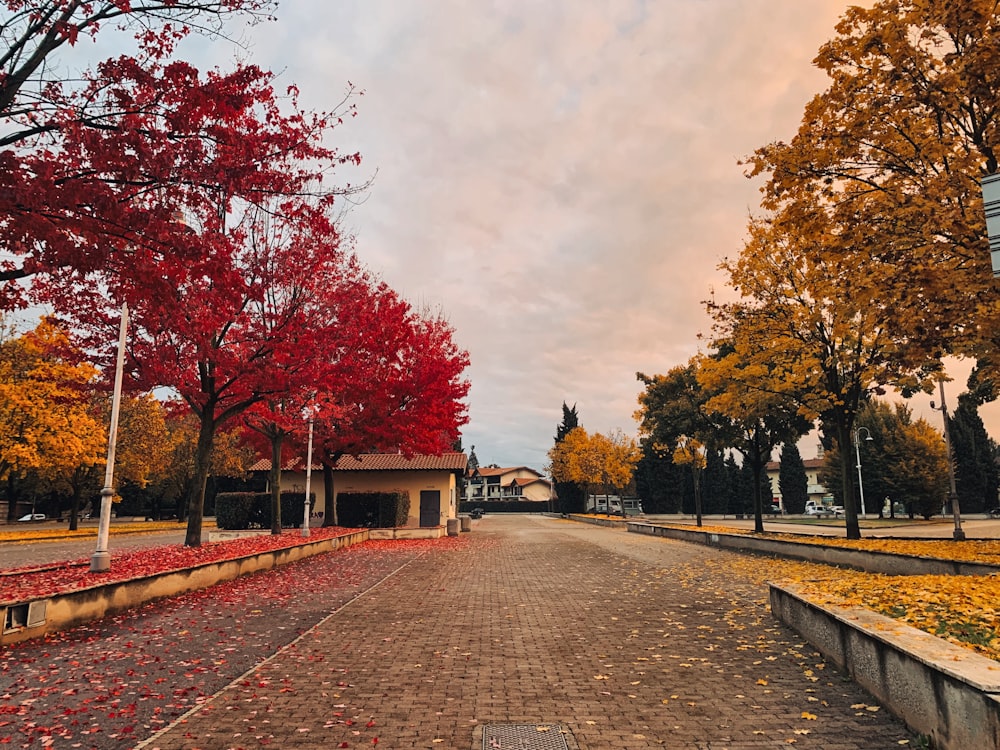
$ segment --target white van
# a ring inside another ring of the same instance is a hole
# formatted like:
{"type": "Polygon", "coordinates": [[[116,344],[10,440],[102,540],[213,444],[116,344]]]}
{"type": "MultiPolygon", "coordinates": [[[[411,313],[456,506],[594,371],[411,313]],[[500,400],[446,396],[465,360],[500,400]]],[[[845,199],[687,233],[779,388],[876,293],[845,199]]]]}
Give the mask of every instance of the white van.
{"type": "Polygon", "coordinates": [[[641,502],[638,498],[621,498],[615,495],[606,496],[602,495],[594,496],[593,495],[588,498],[587,512],[603,514],[618,515],[622,515],[622,507],[624,502],[624,515],[629,516],[639,515],[643,513],[641,502]]]}

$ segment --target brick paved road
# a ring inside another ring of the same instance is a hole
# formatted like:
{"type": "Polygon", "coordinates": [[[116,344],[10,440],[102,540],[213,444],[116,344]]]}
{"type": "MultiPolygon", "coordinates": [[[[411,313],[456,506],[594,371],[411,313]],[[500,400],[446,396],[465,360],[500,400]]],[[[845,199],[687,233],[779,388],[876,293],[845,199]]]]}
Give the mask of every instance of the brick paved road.
{"type": "MultiPolygon", "coordinates": [[[[163,733],[139,746],[164,750],[243,748],[483,748],[481,724],[564,725],[569,748],[610,750],[666,747],[706,750],[795,747],[829,750],[876,750],[918,745],[906,729],[868,696],[768,613],[765,591],[705,563],[727,557],[727,552],[549,518],[489,516],[475,523],[467,544],[421,557],[345,607],[163,733]]],[[[504,742],[487,742],[487,747],[532,750],[556,745],[504,742]]]]}

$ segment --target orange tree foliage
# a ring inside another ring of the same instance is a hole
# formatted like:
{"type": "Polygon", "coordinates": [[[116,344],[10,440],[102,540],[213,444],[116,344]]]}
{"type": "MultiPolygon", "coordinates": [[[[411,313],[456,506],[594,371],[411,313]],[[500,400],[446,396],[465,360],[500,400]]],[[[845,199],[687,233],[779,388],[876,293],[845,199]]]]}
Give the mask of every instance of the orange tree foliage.
{"type": "Polygon", "coordinates": [[[857,276],[870,278],[889,303],[879,312],[929,357],[947,351],[980,355],[994,352],[1000,301],[993,291],[979,178],[997,171],[1000,109],[1000,7],[992,0],[879,0],[871,8],[849,7],[836,29],[836,36],[821,48],[814,63],[829,75],[829,87],[806,106],[800,130],[789,143],[773,143],[757,151],[751,160],[753,174],[768,174],[763,207],[785,214],[806,195],[836,217],[841,246],[849,254],[857,276]]]}
{"type": "MultiPolygon", "coordinates": [[[[889,384],[907,390],[930,387],[928,359],[894,323],[893,298],[885,296],[879,277],[859,273],[853,247],[843,245],[844,235],[826,212],[818,209],[807,214],[781,215],[751,223],[749,241],[738,258],[722,263],[731,284],[743,297],[736,302],[709,306],[715,320],[717,343],[725,342],[728,351],[719,361],[731,373],[730,388],[762,391],[769,396],[793,400],[804,418],[821,420],[823,429],[843,448],[850,446],[855,417],[863,401],[889,384]]],[[[860,537],[855,503],[845,503],[848,538],[860,537]]],[[[842,465],[842,487],[855,487],[849,464],[842,465]]]]}
{"type": "MultiPolygon", "coordinates": [[[[44,318],[34,330],[16,338],[8,338],[0,343],[0,479],[23,476],[28,472],[38,472],[44,476],[52,476],[81,464],[91,464],[102,461],[102,429],[89,408],[89,397],[96,371],[92,366],[83,362],[80,352],[70,344],[68,336],[48,318],[44,318]]],[[[16,503],[10,502],[7,515],[14,518],[16,503]]]]}
{"type": "Polygon", "coordinates": [[[572,482],[584,486],[588,496],[591,487],[600,486],[607,492],[625,490],[631,483],[635,467],[641,457],[641,453],[635,440],[617,429],[605,435],[597,433],[591,435],[581,426],[571,430],[549,450],[549,472],[555,482],[572,482]]]}
{"type": "MultiPolygon", "coordinates": [[[[880,399],[874,399],[862,407],[858,416],[859,429],[863,428],[860,448],[867,513],[880,512],[887,498],[905,504],[909,511],[928,519],[942,509],[948,490],[948,471],[946,447],[941,434],[924,419],[913,420],[910,408],[900,402],[892,406],[880,399]],[[865,434],[873,438],[870,442],[864,439],[865,434]]],[[[840,480],[840,468],[844,457],[836,446],[826,453],[822,481],[835,496],[843,496],[840,480]]],[[[855,466],[856,449],[849,446],[846,458],[849,466],[855,466]]]]}
{"type": "MultiPolygon", "coordinates": [[[[1000,300],[992,291],[978,178],[997,169],[997,84],[1000,80],[1000,10],[992,0],[967,2],[881,0],[868,9],[851,7],[837,28],[837,36],[821,49],[815,63],[829,74],[830,86],[807,105],[800,130],[790,143],[771,143],[752,156],[750,175],[767,175],[762,204],[771,217],[752,223],[751,238],[739,261],[724,265],[744,302],[715,309],[723,335],[737,342],[737,356],[783,362],[765,388],[794,391],[806,416],[822,418],[825,430],[846,450],[859,404],[869,394],[889,385],[908,391],[929,386],[926,376],[946,352],[991,354],[1000,300]]],[[[860,536],[853,502],[847,504],[847,536],[860,536]]],[[[854,484],[845,464],[842,484],[854,484]]]]}
{"type": "Polygon", "coordinates": [[[745,465],[750,467],[753,480],[755,531],[763,532],[763,503],[761,477],[774,449],[781,443],[793,443],[812,428],[811,422],[799,414],[795,400],[782,393],[759,387],[772,376],[772,362],[729,357],[732,348],[728,342],[721,342],[714,355],[697,357],[696,378],[709,397],[704,408],[720,426],[727,437],[727,443],[741,453],[745,465]]]}

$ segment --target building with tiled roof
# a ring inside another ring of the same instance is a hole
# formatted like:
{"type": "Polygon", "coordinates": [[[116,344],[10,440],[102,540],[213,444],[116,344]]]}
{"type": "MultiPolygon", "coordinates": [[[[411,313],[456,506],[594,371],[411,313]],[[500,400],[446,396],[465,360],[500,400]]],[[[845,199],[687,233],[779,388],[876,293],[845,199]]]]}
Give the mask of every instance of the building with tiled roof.
{"type": "MultiPolygon", "coordinates": [[[[332,467],[331,475],[334,498],[343,493],[349,494],[371,492],[404,492],[410,497],[410,507],[406,527],[443,527],[448,519],[457,518],[457,495],[458,479],[464,475],[467,467],[466,454],[451,452],[439,456],[425,455],[406,456],[394,453],[363,454],[356,456],[343,456],[332,467]]],[[[324,501],[326,490],[323,466],[314,461],[309,477],[310,493],[316,497],[310,525],[322,525],[327,511],[324,501]]],[[[304,492],[306,483],[305,460],[295,457],[282,466],[281,491],[304,492]]],[[[252,472],[269,473],[271,468],[270,459],[261,459],[250,468],[252,472]]]]}
{"type": "Polygon", "coordinates": [[[464,499],[468,502],[502,500],[532,501],[547,502],[552,498],[552,488],[550,482],[546,480],[540,472],[525,466],[511,467],[505,468],[492,466],[471,469],[466,473],[465,494],[464,499]]]}
{"type": "MultiPolygon", "coordinates": [[[[820,480],[820,475],[826,460],[821,456],[816,458],[802,459],[807,479],[807,492],[809,500],[813,500],[820,504],[829,504],[832,500],[829,491],[820,480]]],[[[780,462],[776,461],[770,461],[765,466],[765,471],[770,481],[772,492],[772,502],[784,509],[779,486],[780,462]]]]}

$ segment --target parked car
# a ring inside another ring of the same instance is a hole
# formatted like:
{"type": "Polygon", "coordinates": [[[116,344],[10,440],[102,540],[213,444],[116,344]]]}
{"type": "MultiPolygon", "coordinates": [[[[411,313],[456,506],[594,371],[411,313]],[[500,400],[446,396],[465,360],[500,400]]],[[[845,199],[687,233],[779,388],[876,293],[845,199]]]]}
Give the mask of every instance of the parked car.
{"type": "Polygon", "coordinates": [[[833,507],[829,506],[810,506],[805,509],[805,515],[822,516],[832,516],[837,514],[833,507]]]}
{"type": "Polygon", "coordinates": [[[484,513],[484,509],[478,507],[473,509],[469,512],[469,516],[473,519],[479,519],[483,517],[484,513]]]}
{"type": "Polygon", "coordinates": [[[987,515],[991,518],[1000,518],[1000,508],[990,508],[987,515]]]}
{"type": "Polygon", "coordinates": [[[47,519],[46,515],[42,513],[29,513],[19,518],[18,521],[22,522],[43,521],[47,519]]]}

